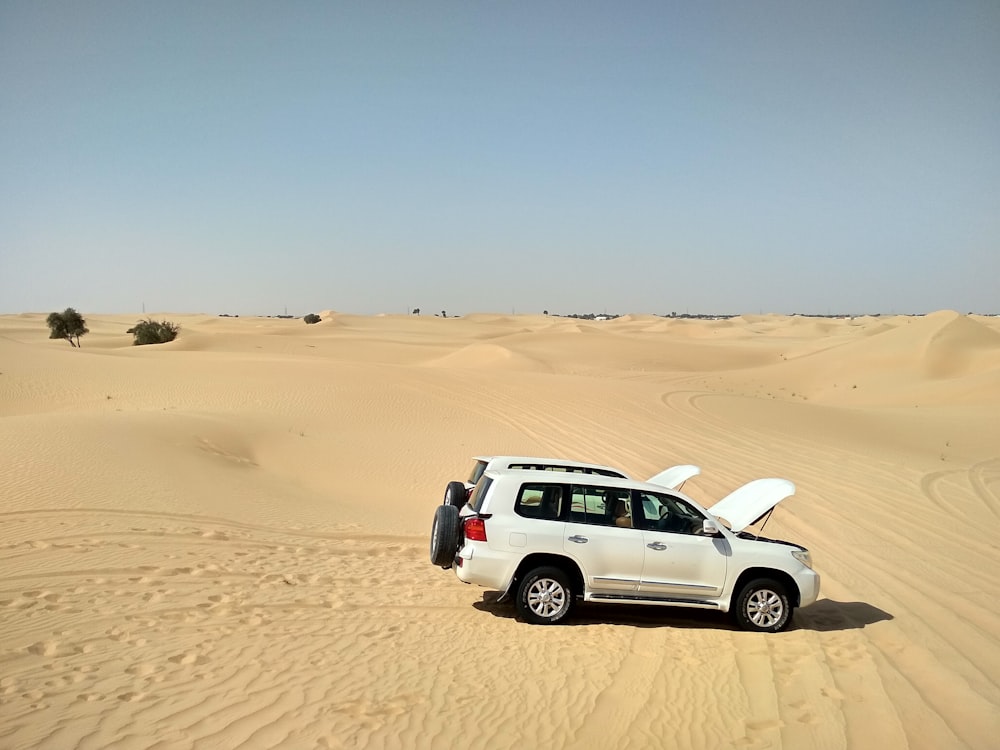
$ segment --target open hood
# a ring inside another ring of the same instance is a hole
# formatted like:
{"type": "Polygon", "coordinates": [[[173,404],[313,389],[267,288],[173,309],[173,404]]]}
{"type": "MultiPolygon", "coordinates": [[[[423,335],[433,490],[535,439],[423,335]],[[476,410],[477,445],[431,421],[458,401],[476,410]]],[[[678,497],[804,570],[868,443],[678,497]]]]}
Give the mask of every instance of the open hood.
{"type": "Polygon", "coordinates": [[[692,465],[679,465],[667,469],[648,479],[647,482],[665,487],[669,489],[679,489],[687,480],[696,475],[700,474],[700,467],[692,465]]]}
{"type": "Polygon", "coordinates": [[[791,481],[779,478],[765,478],[749,482],[731,493],[709,509],[712,514],[729,522],[732,531],[739,532],[756,522],[781,501],[795,493],[795,486],[791,481]]]}

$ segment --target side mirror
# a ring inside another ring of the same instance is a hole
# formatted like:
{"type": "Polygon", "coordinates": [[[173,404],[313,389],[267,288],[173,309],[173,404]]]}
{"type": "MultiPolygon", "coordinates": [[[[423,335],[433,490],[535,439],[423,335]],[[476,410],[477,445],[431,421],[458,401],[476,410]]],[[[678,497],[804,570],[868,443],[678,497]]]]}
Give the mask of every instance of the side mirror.
{"type": "Polygon", "coordinates": [[[704,519],[702,526],[702,534],[706,536],[716,536],[720,534],[719,526],[715,520],[704,519]]]}

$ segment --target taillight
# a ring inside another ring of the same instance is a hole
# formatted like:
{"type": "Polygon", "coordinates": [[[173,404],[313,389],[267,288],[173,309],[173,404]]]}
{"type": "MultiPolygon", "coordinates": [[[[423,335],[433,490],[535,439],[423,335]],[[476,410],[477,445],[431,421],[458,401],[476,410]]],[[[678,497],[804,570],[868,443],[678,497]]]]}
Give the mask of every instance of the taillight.
{"type": "Polygon", "coordinates": [[[484,519],[477,517],[470,517],[464,521],[464,534],[467,541],[479,541],[486,542],[487,538],[484,519]]]}

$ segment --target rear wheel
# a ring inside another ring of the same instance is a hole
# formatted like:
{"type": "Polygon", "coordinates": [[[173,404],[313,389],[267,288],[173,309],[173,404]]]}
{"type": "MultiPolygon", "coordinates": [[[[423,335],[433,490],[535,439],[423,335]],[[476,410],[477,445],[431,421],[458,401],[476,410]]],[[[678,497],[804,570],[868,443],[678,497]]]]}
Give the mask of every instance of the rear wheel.
{"type": "Polygon", "coordinates": [[[734,614],[737,623],[742,630],[761,632],[777,632],[785,628],[790,623],[793,609],[785,586],[773,579],[756,579],[746,584],[739,595],[734,614]]]}
{"type": "Polygon", "coordinates": [[[519,585],[516,604],[519,613],[525,621],[534,624],[555,624],[565,619],[571,611],[574,600],[574,594],[568,575],[562,570],[555,567],[541,567],[530,571],[522,579],[519,585]]]}
{"type": "Polygon", "coordinates": [[[447,568],[451,566],[458,549],[460,538],[460,525],[458,508],[450,505],[440,505],[435,511],[431,534],[430,547],[430,556],[432,564],[447,568]]]}
{"type": "Polygon", "coordinates": [[[468,497],[468,491],[466,487],[462,482],[456,481],[451,481],[447,486],[444,497],[443,503],[461,509],[467,503],[468,497]]]}

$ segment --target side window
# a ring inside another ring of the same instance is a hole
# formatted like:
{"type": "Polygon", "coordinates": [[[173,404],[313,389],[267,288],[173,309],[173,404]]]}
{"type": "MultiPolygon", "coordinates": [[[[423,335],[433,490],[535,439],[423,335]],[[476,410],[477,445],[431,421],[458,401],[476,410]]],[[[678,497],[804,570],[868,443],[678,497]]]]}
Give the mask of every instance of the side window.
{"type": "Polygon", "coordinates": [[[578,523],[631,528],[633,524],[628,490],[582,485],[573,485],[572,490],[572,498],[570,508],[570,521],[578,523]]]}
{"type": "Polygon", "coordinates": [[[563,487],[559,485],[535,483],[527,483],[521,486],[514,508],[515,512],[522,517],[546,520],[557,520],[562,516],[563,500],[563,487]]]}
{"type": "Polygon", "coordinates": [[[654,530],[688,534],[696,534],[700,533],[704,516],[682,499],[668,494],[640,492],[639,497],[639,506],[642,516],[640,523],[642,528],[649,530],[654,530]]]}

